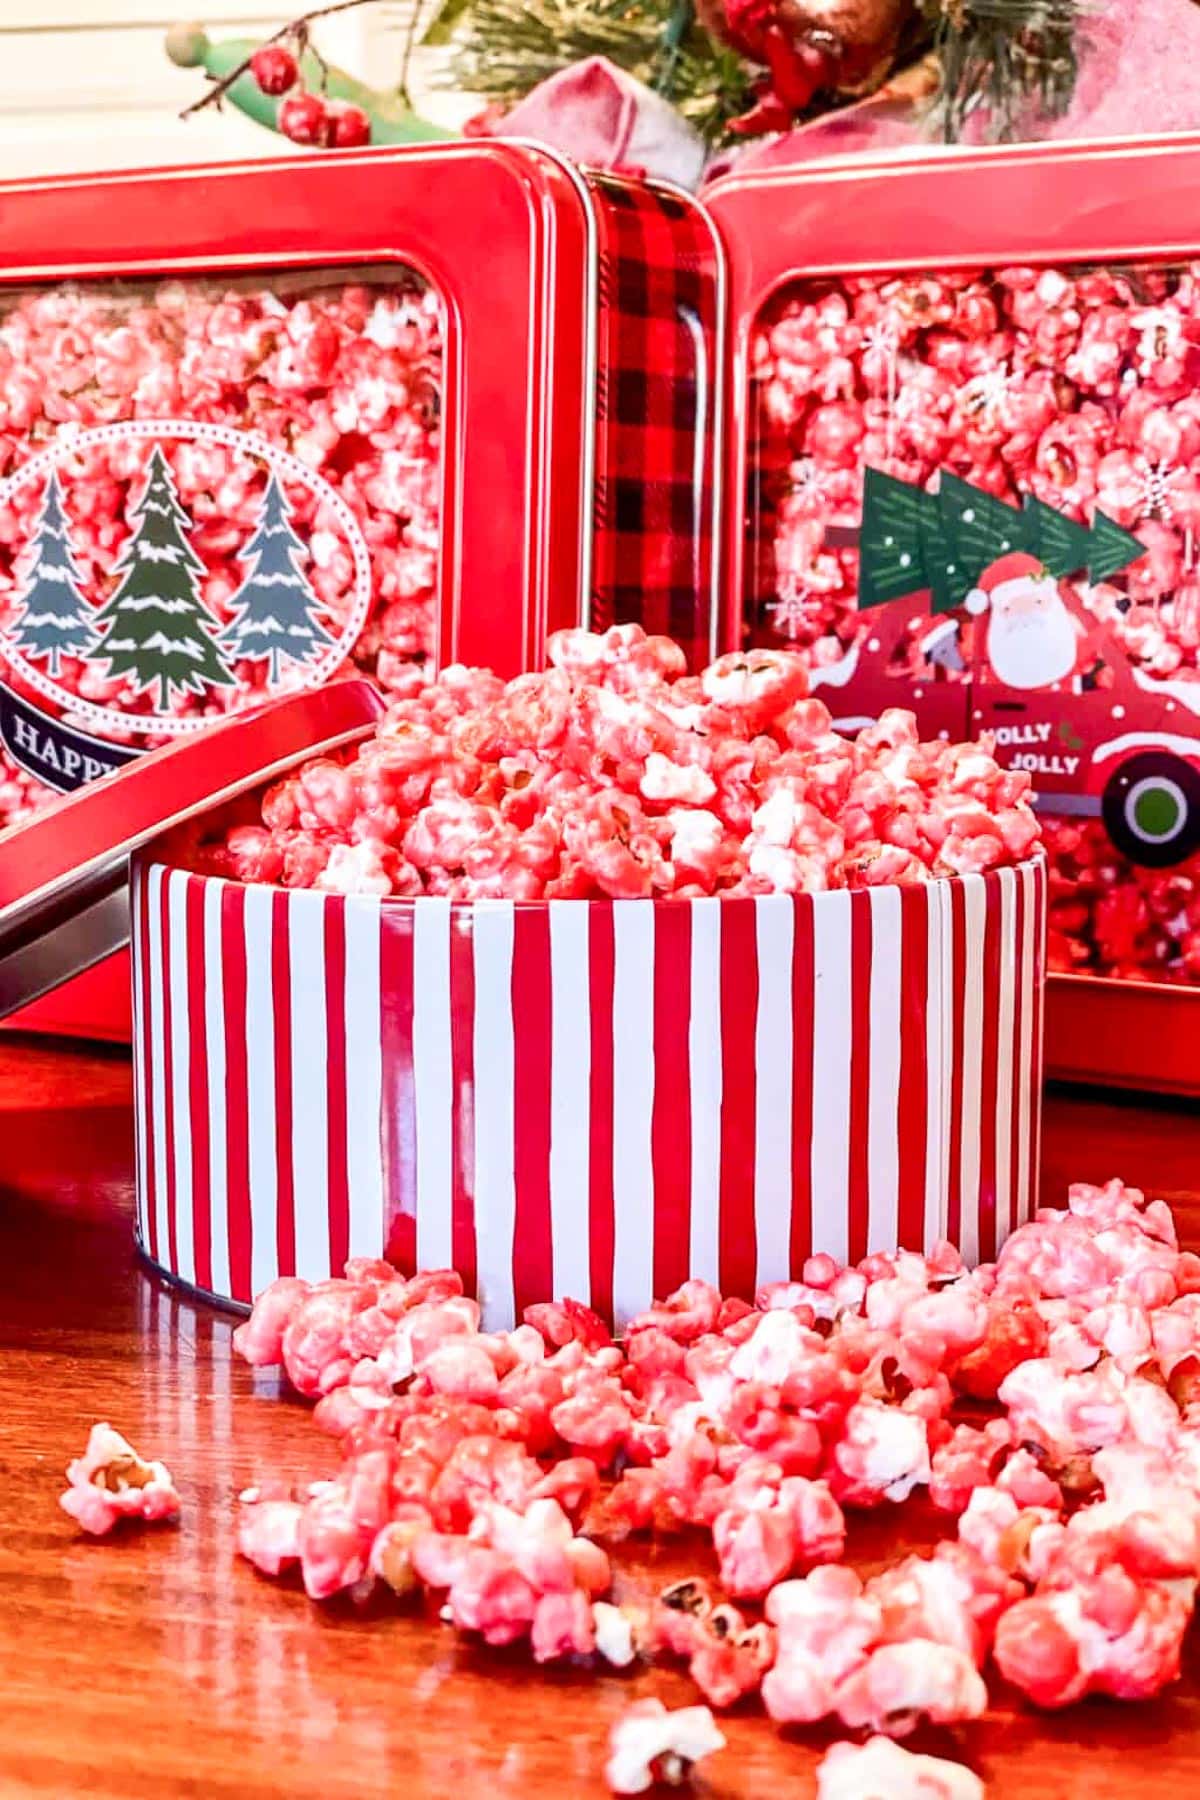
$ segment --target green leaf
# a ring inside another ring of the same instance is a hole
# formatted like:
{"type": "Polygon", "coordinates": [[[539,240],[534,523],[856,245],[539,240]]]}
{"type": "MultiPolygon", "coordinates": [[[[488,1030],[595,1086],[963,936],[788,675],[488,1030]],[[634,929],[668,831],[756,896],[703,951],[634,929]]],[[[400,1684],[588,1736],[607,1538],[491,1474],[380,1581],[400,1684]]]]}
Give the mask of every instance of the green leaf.
{"type": "Polygon", "coordinates": [[[955,569],[954,584],[959,597],[965,597],[989,565],[1010,551],[1029,547],[1030,529],[1020,511],[946,471],[939,474],[938,503],[945,537],[954,557],[955,569]]]}
{"type": "Polygon", "coordinates": [[[870,467],[864,473],[863,511],[859,545],[859,608],[865,609],[917,592],[928,584],[924,566],[921,520],[932,510],[931,498],[918,488],[870,467]]]}
{"type": "Polygon", "coordinates": [[[1098,509],[1094,516],[1091,534],[1091,547],[1087,563],[1089,579],[1093,582],[1103,581],[1137,561],[1147,553],[1146,547],[1135,537],[1098,509]]]}
{"type": "Polygon", "coordinates": [[[1069,518],[1053,506],[1027,493],[1024,502],[1026,525],[1031,534],[1028,546],[1049,572],[1057,577],[1064,577],[1087,569],[1093,546],[1093,534],[1089,528],[1069,518]]]}
{"type": "Polygon", "coordinates": [[[472,0],[443,0],[419,41],[423,47],[442,47],[449,43],[460,21],[470,10],[472,0]]]}

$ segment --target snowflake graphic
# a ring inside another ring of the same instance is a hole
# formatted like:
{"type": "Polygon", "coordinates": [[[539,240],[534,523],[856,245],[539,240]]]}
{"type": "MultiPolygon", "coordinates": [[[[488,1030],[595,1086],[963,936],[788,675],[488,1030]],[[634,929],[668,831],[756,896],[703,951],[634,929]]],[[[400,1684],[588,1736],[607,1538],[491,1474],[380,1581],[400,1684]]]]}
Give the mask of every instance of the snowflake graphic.
{"type": "Polygon", "coordinates": [[[823,503],[827,498],[819,466],[814,458],[806,456],[800,458],[791,465],[789,471],[789,493],[801,501],[808,503],[823,503]]]}
{"type": "Polygon", "coordinates": [[[899,335],[893,322],[886,320],[868,326],[864,333],[863,342],[867,351],[881,357],[886,362],[895,357],[898,349],[899,335]]]}
{"type": "Polygon", "coordinates": [[[811,607],[816,597],[810,594],[795,577],[780,579],[780,598],[768,604],[774,629],[784,640],[793,641],[805,634],[811,627],[811,607]]]}
{"type": "Polygon", "coordinates": [[[1144,514],[1160,518],[1168,524],[1173,520],[1174,510],[1171,495],[1171,483],[1173,472],[1169,465],[1162,462],[1152,463],[1143,460],[1139,463],[1137,475],[1140,507],[1144,514]]]}

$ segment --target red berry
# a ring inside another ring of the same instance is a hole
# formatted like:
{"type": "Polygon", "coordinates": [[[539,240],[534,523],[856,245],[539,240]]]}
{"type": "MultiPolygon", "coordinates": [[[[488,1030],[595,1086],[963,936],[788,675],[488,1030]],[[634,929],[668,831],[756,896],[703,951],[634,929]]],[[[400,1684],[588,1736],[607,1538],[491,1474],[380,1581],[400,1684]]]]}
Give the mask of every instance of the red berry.
{"type": "Polygon", "coordinates": [[[371,138],[371,120],[363,109],[353,103],[333,102],[328,105],[330,128],[326,141],[335,147],[349,148],[369,145],[371,138]]]}
{"type": "Polygon", "coordinates": [[[296,84],[299,69],[293,52],[281,45],[267,45],[256,51],[250,59],[250,70],[261,91],[267,95],[276,96],[285,94],[296,84]]]}
{"type": "Polygon", "coordinates": [[[330,119],[325,104],[317,95],[301,90],[288,95],[279,106],[277,120],[279,130],[294,143],[307,145],[326,144],[330,119]]]}

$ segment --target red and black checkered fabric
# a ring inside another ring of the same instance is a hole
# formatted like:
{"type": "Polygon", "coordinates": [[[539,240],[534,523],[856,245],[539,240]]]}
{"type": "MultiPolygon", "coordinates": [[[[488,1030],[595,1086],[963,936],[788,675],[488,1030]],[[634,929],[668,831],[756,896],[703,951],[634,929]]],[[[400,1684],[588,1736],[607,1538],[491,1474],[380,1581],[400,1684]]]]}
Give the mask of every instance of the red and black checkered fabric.
{"type": "Polygon", "coordinates": [[[594,627],[637,621],[649,632],[668,633],[685,647],[693,668],[709,660],[714,622],[716,459],[718,452],[719,255],[711,225],[697,203],[683,194],[605,176],[593,176],[600,241],[597,435],[592,616],[594,627]]]}

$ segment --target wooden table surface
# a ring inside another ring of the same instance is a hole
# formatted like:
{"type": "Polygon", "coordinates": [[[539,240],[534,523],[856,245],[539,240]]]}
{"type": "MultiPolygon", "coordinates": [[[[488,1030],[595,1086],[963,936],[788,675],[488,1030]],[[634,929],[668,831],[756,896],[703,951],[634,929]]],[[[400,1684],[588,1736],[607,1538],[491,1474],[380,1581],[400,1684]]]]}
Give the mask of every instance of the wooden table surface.
{"type": "MultiPolygon", "coordinates": [[[[297,1588],[261,1580],[234,1552],[233,1495],[268,1469],[313,1478],[330,1472],[330,1444],[313,1430],[304,1407],[231,1356],[229,1319],[175,1296],[144,1274],[132,1251],[130,1071],[120,1058],[10,1041],[0,1054],[0,1795],[151,1797],[455,1796],[457,1800],[599,1796],[607,1729],[630,1698],[655,1693],[674,1705],[694,1697],[688,1681],[669,1669],[628,1677],[536,1672],[521,1656],[469,1647],[444,1628],[385,1604],[312,1606],[297,1588]],[[173,1469],[186,1502],[182,1525],[98,1544],[82,1539],[56,1505],[63,1470],[96,1418],[106,1418],[173,1469]]],[[[1093,1702],[1056,1718],[1026,1712],[992,1678],[993,1709],[979,1725],[919,1738],[919,1747],[964,1755],[986,1779],[988,1794],[1032,1800],[1176,1800],[1200,1779],[1200,1654],[1193,1643],[1185,1680],[1167,1699],[1138,1708],[1093,1702]]],[[[1048,1100],[1043,1198],[1058,1201],[1068,1179],[1122,1175],[1175,1205],[1185,1240],[1200,1247],[1200,1114],[1082,1097],[1048,1100]]],[[[811,1795],[818,1751],[836,1733],[780,1733],[755,1706],[726,1718],[727,1750],[707,1762],[699,1791],[710,1796],[811,1795]]],[[[854,1523],[850,1554],[866,1570],[908,1546],[927,1547],[943,1528],[931,1514],[908,1508],[854,1523]]],[[[699,1551],[642,1552],[621,1567],[624,1591],[697,1567],[699,1551]]]]}

